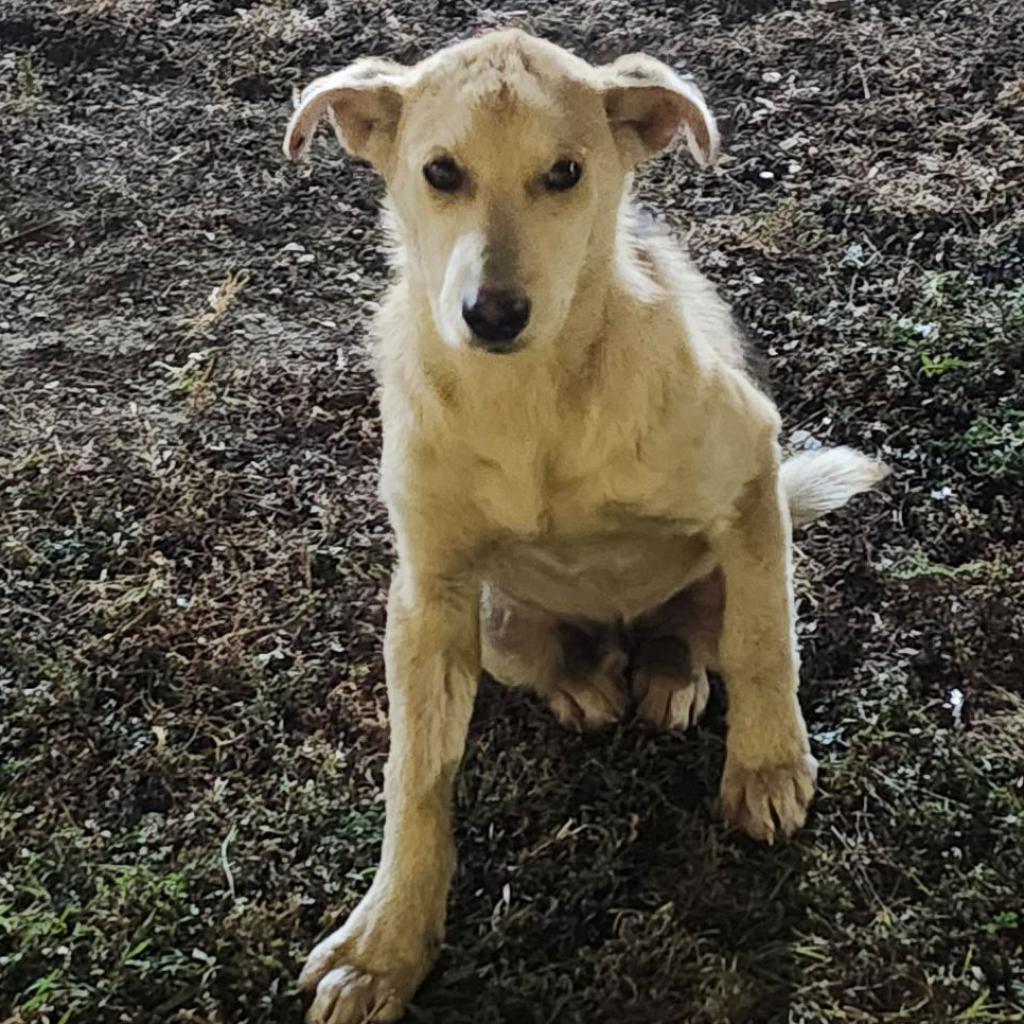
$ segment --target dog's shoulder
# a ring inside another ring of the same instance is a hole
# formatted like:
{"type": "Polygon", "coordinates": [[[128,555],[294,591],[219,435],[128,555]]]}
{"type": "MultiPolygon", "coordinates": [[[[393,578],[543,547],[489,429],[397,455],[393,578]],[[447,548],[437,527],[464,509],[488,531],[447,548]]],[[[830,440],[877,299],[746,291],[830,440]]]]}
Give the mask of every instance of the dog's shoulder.
{"type": "Polygon", "coordinates": [[[702,272],[683,238],[647,206],[638,206],[631,210],[627,223],[632,247],[638,259],[655,277],[659,285],[669,293],[682,314],[690,343],[710,352],[731,367],[743,371],[766,396],[771,397],[768,362],[757,346],[750,331],[740,320],[711,279],[702,272]]]}

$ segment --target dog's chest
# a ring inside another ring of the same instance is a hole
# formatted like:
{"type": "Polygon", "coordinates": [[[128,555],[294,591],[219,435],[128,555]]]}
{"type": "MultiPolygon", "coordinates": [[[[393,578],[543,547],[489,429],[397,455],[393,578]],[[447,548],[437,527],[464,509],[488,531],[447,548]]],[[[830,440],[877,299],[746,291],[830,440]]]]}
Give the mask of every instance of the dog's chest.
{"type": "Polygon", "coordinates": [[[536,603],[561,614],[599,618],[631,617],[667,599],[702,567],[708,553],[699,522],[685,518],[685,502],[663,475],[653,474],[638,461],[611,457],[599,468],[581,469],[568,458],[505,460],[502,465],[479,465],[466,492],[489,526],[483,570],[495,584],[520,599],[536,603]]]}
{"type": "Polygon", "coordinates": [[[567,617],[599,620],[630,619],[665,602],[674,594],[712,569],[709,550],[702,536],[689,537],[640,529],[572,536],[542,536],[530,539],[508,538],[489,547],[482,566],[487,580],[513,597],[567,617]]]}
{"type": "Polygon", "coordinates": [[[586,466],[585,461],[561,450],[546,454],[510,447],[498,457],[476,457],[465,477],[465,498],[476,507],[489,532],[524,539],[601,534],[614,530],[640,528],[652,520],[676,519],[680,511],[668,493],[670,487],[644,467],[612,456],[600,466],[586,466]]]}

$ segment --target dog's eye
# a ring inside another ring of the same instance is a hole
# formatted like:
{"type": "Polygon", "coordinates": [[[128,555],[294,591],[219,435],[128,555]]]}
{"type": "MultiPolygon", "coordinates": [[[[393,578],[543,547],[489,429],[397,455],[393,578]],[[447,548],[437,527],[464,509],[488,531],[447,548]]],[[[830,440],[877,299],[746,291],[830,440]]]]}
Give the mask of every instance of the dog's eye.
{"type": "Polygon", "coordinates": [[[554,191],[566,191],[574,187],[580,180],[582,173],[582,166],[575,160],[560,160],[553,165],[545,176],[545,184],[548,189],[554,191]]]}
{"type": "Polygon", "coordinates": [[[464,174],[454,160],[449,157],[439,157],[428,162],[423,169],[424,176],[431,187],[439,191],[449,193],[457,191],[462,185],[464,180],[464,174]]]}

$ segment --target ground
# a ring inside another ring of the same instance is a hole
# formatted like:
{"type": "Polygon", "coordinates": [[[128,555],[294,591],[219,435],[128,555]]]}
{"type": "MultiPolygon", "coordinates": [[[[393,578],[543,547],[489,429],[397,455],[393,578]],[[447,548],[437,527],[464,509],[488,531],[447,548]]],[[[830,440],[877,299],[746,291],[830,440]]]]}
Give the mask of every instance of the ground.
{"type": "Polygon", "coordinates": [[[366,356],[366,322],[387,280],[376,223],[380,184],[321,135],[309,167],[286,166],[279,149],[294,86],[367,52],[409,61],[481,28],[519,22],[598,61],[640,48],[693,71],[726,128],[727,158],[708,175],[675,153],[656,162],[639,184],[644,200],[687,237],[695,258],[735,305],[768,362],[789,445],[849,442],[892,463],[890,482],[799,537],[803,703],[823,774],[810,824],[793,842],[769,850],[723,830],[711,810],[724,752],[721,694],[704,726],[687,736],[651,735],[631,724],[585,739],[564,734],[533,698],[484,685],[457,794],[460,860],[444,953],[408,1015],[409,1021],[729,1024],[1024,1021],[1024,110],[1024,10],[1013,0],[629,3],[462,3],[455,0],[187,0],[0,0],[0,1020],[11,1022],[298,1022],[294,978],[307,950],[365,891],[379,848],[387,719],[380,646],[392,546],[375,490],[380,426],[366,356]]]}

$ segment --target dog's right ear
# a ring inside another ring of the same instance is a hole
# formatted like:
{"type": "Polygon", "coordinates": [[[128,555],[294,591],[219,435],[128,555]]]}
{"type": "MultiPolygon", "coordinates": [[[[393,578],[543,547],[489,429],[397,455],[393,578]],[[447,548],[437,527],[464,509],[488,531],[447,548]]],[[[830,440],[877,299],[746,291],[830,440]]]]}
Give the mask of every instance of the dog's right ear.
{"type": "Polygon", "coordinates": [[[369,161],[384,174],[390,165],[393,143],[401,114],[407,69],[400,64],[376,58],[364,58],[342,70],[316,79],[302,91],[285,133],[283,152],[289,159],[298,160],[306,153],[318,124],[325,116],[329,118],[344,149],[353,155],[369,161]]]}

